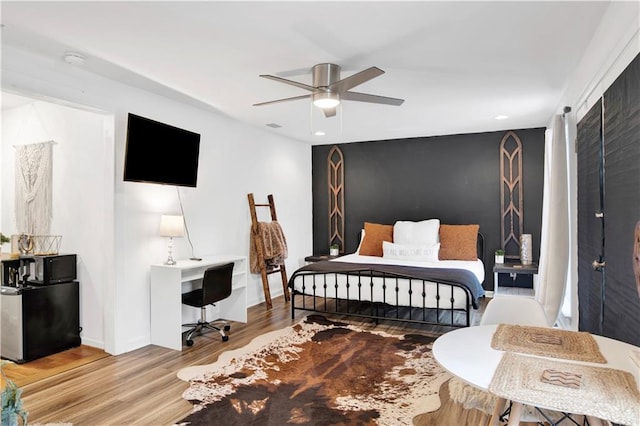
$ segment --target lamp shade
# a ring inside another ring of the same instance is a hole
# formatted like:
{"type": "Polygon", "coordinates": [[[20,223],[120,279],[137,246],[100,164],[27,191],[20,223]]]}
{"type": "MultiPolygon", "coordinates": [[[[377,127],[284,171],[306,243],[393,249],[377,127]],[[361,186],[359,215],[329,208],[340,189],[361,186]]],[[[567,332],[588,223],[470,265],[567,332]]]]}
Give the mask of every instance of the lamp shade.
{"type": "Polygon", "coordinates": [[[166,237],[184,237],[184,223],[183,216],[179,215],[162,215],[160,225],[160,235],[166,237]]]}

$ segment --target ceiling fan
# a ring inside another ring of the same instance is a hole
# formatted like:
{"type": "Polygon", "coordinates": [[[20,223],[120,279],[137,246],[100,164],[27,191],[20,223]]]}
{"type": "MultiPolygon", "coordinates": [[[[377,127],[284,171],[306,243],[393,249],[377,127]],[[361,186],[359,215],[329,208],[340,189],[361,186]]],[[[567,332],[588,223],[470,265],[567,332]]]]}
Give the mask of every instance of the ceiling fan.
{"type": "Polygon", "coordinates": [[[312,99],[314,105],[322,108],[326,117],[336,116],[336,108],[342,100],[358,101],[398,106],[405,101],[400,99],[349,91],[353,88],[385,73],[377,67],[372,67],[340,80],[340,66],[329,63],[322,63],[312,67],[313,86],[271,75],[259,75],[261,77],[302,88],[312,93],[254,104],[254,106],[266,105],[283,102],[308,98],[312,99]]]}

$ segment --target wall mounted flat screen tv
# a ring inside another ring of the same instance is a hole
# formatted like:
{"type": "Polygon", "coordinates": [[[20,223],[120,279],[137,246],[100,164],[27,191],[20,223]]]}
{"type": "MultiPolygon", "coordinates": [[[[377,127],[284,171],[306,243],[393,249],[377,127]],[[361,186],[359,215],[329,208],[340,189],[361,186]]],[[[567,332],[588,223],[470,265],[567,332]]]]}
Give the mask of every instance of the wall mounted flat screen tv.
{"type": "Polygon", "coordinates": [[[142,182],[192,187],[196,187],[198,169],[200,134],[129,113],[128,120],[124,167],[124,181],[142,182]]]}

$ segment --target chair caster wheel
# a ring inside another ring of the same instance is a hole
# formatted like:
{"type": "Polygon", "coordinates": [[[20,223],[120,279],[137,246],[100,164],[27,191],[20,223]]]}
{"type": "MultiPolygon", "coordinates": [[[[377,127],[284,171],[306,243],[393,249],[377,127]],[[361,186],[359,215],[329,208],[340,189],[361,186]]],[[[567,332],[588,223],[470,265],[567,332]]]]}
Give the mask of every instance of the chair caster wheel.
{"type": "Polygon", "coordinates": [[[186,341],[186,345],[189,347],[193,346],[194,343],[193,340],[190,339],[186,341]]]}
{"type": "Polygon", "coordinates": [[[225,336],[227,335],[223,336],[222,337],[222,341],[225,342],[229,340],[229,336],[225,336]]]}
{"type": "Polygon", "coordinates": [[[231,327],[231,326],[227,324],[227,325],[224,326],[224,331],[229,331],[231,327]]]}

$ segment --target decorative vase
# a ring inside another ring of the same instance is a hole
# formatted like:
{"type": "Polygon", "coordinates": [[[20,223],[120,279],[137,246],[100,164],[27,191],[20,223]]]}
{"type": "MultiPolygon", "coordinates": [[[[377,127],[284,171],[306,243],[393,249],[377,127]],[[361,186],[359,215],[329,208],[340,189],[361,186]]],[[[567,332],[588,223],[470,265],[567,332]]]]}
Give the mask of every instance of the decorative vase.
{"type": "Polygon", "coordinates": [[[521,264],[526,265],[532,264],[532,234],[522,234],[520,237],[520,258],[521,264]]]}
{"type": "Polygon", "coordinates": [[[332,248],[334,247],[330,248],[330,256],[338,256],[339,254],[339,248],[332,248]]]}
{"type": "Polygon", "coordinates": [[[504,262],[504,255],[500,255],[496,254],[495,257],[495,263],[498,264],[503,264],[504,262]]]}

